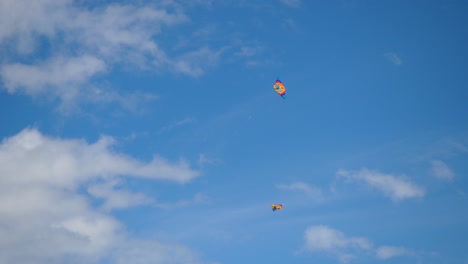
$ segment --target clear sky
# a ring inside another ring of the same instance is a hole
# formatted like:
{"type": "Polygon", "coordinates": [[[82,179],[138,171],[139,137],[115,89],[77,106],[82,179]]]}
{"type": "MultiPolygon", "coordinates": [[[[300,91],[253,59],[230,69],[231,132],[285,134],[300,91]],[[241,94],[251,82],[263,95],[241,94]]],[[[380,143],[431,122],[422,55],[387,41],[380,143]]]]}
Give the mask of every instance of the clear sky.
{"type": "Polygon", "coordinates": [[[468,263],[468,1],[426,1],[184,0],[136,1],[46,0],[0,0],[0,263],[155,263],[159,264],[360,263],[468,263]],[[278,76],[287,87],[286,100],[277,95],[272,87],[278,76]],[[271,211],[271,203],[283,203],[283,211],[271,211]]]}

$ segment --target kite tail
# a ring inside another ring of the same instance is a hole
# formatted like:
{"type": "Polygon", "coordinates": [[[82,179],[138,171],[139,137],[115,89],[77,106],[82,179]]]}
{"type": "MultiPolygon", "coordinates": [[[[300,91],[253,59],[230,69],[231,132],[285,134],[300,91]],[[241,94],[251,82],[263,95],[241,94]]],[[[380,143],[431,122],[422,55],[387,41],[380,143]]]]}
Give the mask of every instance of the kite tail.
{"type": "Polygon", "coordinates": [[[286,99],[286,95],[283,95],[282,98],[285,99],[286,99]]]}

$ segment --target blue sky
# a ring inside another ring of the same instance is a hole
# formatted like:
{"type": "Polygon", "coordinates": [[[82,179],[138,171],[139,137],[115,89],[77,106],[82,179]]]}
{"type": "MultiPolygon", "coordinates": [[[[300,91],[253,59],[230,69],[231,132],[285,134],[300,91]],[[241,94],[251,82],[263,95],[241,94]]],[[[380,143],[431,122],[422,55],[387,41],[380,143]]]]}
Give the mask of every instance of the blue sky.
{"type": "Polygon", "coordinates": [[[276,0],[267,1],[195,0],[134,1],[6,0],[0,2],[0,239],[0,263],[182,263],[186,264],[283,263],[468,263],[468,106],[468,49],[468,4],[463,1],[328,1],[276,0]],[[278,76],[288,89],[285,101],[273,91],[273,84],[278,76]],[[271,212],[271,203],[283,203],[283,211],[271,212]]]}

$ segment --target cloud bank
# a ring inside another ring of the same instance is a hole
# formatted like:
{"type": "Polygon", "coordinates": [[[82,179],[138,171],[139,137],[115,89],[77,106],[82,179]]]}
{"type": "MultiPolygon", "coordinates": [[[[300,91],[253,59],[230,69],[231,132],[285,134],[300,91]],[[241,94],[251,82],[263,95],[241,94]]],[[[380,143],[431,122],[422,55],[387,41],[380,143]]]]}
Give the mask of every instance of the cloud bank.
{"type": "Polygon", "coordinates": [[[13,136],[5,139],[0,143],[0,263],[92,263],[107,258],[111,258],[113,263],[124,263],[130,258],[134,258],[133,263],[199,263],[195,254],[181,245],[167,245],[155,240],[144,241],[133,237],[125,231],[125,226],[108,212],[112,210],[151,203],[152,199],[144,194],[116,188],[121,178],[128,177],[170,181],[181,184],[188,182],[201,175],[184,162],[172,163],[158,156],[146,163],[112,150],[113,138],[103,137],[96,142],[91,144],[79,139],[64,139],[48,137],[33,129],[26,129],[13,136]],[[102,208],[95,207],[93,203],[98,199],[104,199],[102,208]]]}

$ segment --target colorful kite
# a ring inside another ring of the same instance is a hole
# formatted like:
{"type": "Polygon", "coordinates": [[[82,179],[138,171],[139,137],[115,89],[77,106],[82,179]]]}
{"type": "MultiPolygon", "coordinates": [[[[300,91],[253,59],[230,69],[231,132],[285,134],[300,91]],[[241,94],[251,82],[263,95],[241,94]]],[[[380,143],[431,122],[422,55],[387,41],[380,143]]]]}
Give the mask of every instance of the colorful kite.
{"type": "Polygon", "coordinates": [[[276,92],[284,99],[286,99],[286,94],[285,96],[286,90],[286,89],[284,85],[279,79],[280,78],[278,78],[275,83],[273,87],[276,92]]]}
{"type": "Polygon", "coordinates": [[[272,204],[271,207],[273,211],[280,210],[282,210],[283,205],[281,204],[272,204]]]}

